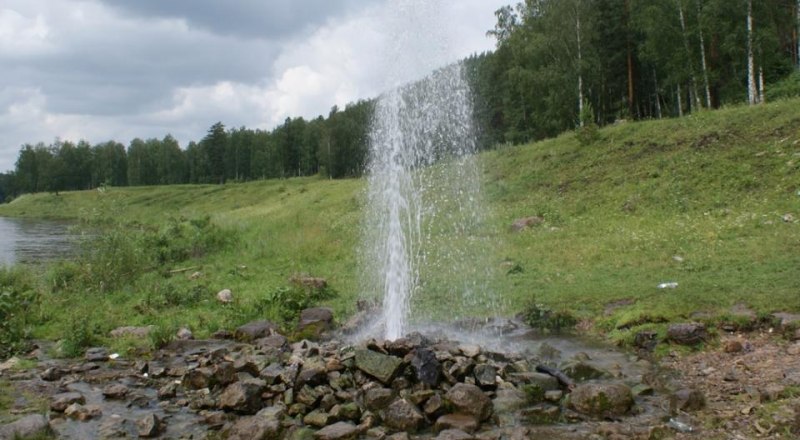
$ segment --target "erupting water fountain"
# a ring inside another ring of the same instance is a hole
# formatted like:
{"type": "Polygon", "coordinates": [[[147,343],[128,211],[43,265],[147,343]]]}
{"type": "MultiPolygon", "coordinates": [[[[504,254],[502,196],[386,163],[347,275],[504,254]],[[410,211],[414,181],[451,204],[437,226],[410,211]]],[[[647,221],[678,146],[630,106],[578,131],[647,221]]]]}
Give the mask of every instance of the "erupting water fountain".
{"type": "MultiPolygon", "coordinates": [[[[397,86],[379,98],[370,135],[369,183],[363,266],[365,270],[364,292],[381,294],[382,311],[371,331],[388,340],[394,340],[406,334],[414,323],[424,322],[428,318],[461,318],[473,313],[487,313],[495,308],[490,291],[492,244],[485,229],[485,217],[481,194],[479,168],[475,158],[476,144],[471,95],[463,64],[454,64],[436,71],[423,79],[397,86]]],[[[405,1],[400,3],[398,14],[414,15],[400,18],[404,27],[411,23],[423,28],[422,32],[411,32],[406,28],[399,30],[402,36],[390,53],[392,65],[402,72],[412,66],[428,67],[432,41],[441,44],[432,50],[447,51],[446,35],[426,35],[425,31],[443,33],[436,19],[436,2],[405,1]],[[416,51],[416,44],[426,48],[416,51]]],[[[447,58],[437,54],[437,59],[447,58]]]]}

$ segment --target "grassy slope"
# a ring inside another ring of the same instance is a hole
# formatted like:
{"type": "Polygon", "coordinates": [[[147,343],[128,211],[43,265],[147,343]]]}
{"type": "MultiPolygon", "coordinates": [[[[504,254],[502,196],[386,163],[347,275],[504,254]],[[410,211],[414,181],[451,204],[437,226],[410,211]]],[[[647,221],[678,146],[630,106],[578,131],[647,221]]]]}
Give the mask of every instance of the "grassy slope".
{"type": "MultiPolygon", "coordinates": [[[[511,314],[534,300],[593,320],[617,338],[631,334],[613,329],[655,321],[684,319],[699,311],[724,315],[735,303],[744,303],[761,313],[783,310],[800,311],[800,224],[781,221],[784,213],[800,217],[800,100],[790,100],[754,108],[737,107],[673,120],[623,124],[601,130],[598,142],[581,147],[573,134],[530,145],[504,148],[482,155],[485,183],[501,254],[524,269],[497,282],[511,314]],[[506,231],[513,219],[538,214],[546,220],[544,225],[514,235],[506,231]],[[636,300],[610,314],[602,313],[607,303],[625,299],[636,300]],[[679,282],[677,290],[658,290],[655,285],[665,281],[679,282]]],[[[28,195],[0,208],[0,216],[69,217],[111,215],[151,222],[178,215],[194,216],[209,214],[220,225],[235,229],[242,240],[233,249],[200,260],[210,290],[230,287],[241,301],[255,301],[268,290],[283,285],[293,272],[307,272],[327,278],[342,295],[332,305],[341,313],[352,311],[357,292],[356,248],[364,182],[307,178],[228,185],[130,188],[49,195],[28,195]]],[[[237,316],[222,316],[213,301],[201,301],[195,306],[158,310],[158,318],[211,330],[235,323],[237,316]]],[[[155,314],[131,313],[143,293],[92,299],[106,326],[152,323],[155,314]]],[[[56,337],[58,324],[39,331],[45,336],[56,337]]]]}

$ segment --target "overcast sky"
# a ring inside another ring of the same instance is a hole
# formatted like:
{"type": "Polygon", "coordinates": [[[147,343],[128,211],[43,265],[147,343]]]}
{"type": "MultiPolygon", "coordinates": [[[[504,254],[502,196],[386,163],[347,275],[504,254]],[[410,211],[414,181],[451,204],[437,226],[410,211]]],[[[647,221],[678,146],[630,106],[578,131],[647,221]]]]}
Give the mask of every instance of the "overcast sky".
{"type": "Polygon", "coordinates": [[[200,140],[211,125],[220,120],[227,126],[271,129],[288,117],[326,115],[333,104],[341,107],[354,100],[374,97],[390,87],[422,76],[432,69],[472,54],[492,49],[495,42],[484,33],[495,25],[493,12],[509,0],[0,0],[0,171],[12,169],[21,144],[85,139],[93,144],[112,139],[127,144],[135,137],[148,138],[173,134],[184,146],[191,140],[200,140]]]}

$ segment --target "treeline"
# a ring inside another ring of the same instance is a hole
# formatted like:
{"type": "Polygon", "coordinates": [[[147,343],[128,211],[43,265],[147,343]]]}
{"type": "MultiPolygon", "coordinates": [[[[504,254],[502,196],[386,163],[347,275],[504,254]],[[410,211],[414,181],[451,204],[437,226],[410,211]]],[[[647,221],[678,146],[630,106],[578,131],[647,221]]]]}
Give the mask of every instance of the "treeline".
{"type": "Polygon", "coordinates": [[[321,174],[334,179],[361,175],[366,162],[368,129],[374,101],[361,101],[348,105],[343,111],[334,106],[327,118],[319,117],[308,122],[302,118],[287,118],[284,123],[271,131],[238,128],[227,130],[221,122],[214,124],[200,142],[190,142],[184,150],[170,134],[162,139],[135,139],[127,146],[115,141],[92,145],[87,142],[57,141],[51,144],[23,145],[13,172],[0,175],[0,201],[26,193],[90,189],[102,186],[130,186],[199,183],[218,183],[321,174]]]}
{"type": "MultiPolygon", "coordinates": [[[[800,66],[798,41],[800,0],[529,0],[496,11],[497,25],[487,33],[497,39],[496,51],[470,57],[463,63],[473,90],[480,149],[503,143],[519,143],[550,137],[586,124],[604,125],[615,121],[682,116],[690,112],[743,102],[755,104],[773,96],[800,94],[800,66]]],[[[98,144],[62,142],[22,146],[14,171],[0,175],[0,202],[28,192],[87,189],[105,185],[157,185],[187,183],[219,183],[320,174],[333,178],[361,176],[367,159],[369,127],[374,106],[373,100],[355,103],[342,110],[334,107],[326,118],[290,118],[272,131],[241,128],[226,130],[222,123],[214,124],[203,139],[181,148],[174,138],[134,140],[126,146],[114,141],[98,144]]]]}
{"type": "MultiPolygon", "coordinates": [[[[627,120],[681,116],[692,111],[748,101],[755,104],[769,98],[771,86],[800,68],[798,40],[800,21],[799,0],[526,0],[515,7],[506,7],[496,11],[497,25],[488,33],[497,39],[497,49],[491,54],[468,59],[477,92],[478,109],[488,142],[521,142],[553,136],[588,122],[604,125],[622,119],[627,120]]],[[[797,85],[799,72],[793,78],[797,85]]]]}

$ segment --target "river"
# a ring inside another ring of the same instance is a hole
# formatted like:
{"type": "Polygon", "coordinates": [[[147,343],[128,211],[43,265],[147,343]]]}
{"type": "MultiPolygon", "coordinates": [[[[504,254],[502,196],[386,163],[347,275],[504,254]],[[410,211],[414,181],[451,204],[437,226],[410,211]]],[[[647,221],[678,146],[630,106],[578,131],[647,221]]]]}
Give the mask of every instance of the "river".
{"type": "Polygon", "coordinates": [[[40,263],[59,258],[68,256],[74,248],[73,235],[70,230],[72,223],[67,221],[9,218],[0,217],[0,266],[9,266],[19,263],[40,263]]]}

